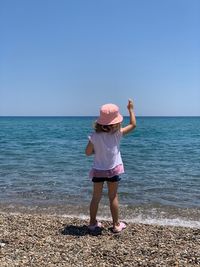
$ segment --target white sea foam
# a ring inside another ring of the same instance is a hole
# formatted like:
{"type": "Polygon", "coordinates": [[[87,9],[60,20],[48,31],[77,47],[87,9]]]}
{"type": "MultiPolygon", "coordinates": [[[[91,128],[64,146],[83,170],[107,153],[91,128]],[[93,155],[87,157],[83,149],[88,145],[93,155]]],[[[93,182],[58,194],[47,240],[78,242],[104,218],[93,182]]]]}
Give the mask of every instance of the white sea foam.
{"type": "Polygon", "coordinates": [[[125,221],[132,223],[136,223],[149,224],[154,225],[171,226],[176,226],[183,227],[196,228],[200,229],[200,223],[199,221],[189,220],[185,220],[181,218],[170,219],[168,218],[154,218],[148,217],[144,219],[142,216],[138,216],[138,217],[132,219],[128,219],[125,221]]]}
{"type": "MultiPolygon", "coordinates": [[[[144,224],[153,225],[172,226],[182,227],[195,228],[200,229],[200,223],[199,221],[189,220],[185,220],[181,218],[172,219],[166,218],[154,218],[150,217],[144,218],[144,216],[140,215],[138,216],[130,219],[126,219],[126,218],[122,221],[129,223],[144,224]]],[[[69,218],[77,218],[83,220],[89,220],[89,217],[85,215],[82,214],[78,215],[68,215],[64,214],[66,215],[61,215],[62,217],[69,218]]],[[[108,216],[98,216],[99,220],[104,221],[111,221],[111,218],[108,216]]]]}
{"type": "MultiPolygon", "coordinates": [[[[190,220],[179,218],[172,218],[174,219],[168,218],[155,218],[148,216],[145,219],[144,215],[138,215],[138,216],[131,218],[124,218],[123,221],[127,223],[145,224],[150,225],[172,226],[180,227],[184,227],[200,229],[200,221],[190,220]]],[[[75,218],[83,220],[89,220],[89,216],[82,214],[76,215],[78,214],[59,214],[56,213],[52,214],[47,214],[45,215],[51,216],[55,216],[64,218],[68,218],[72,219],[75,218]]],[[[98,219],[102,221],[111,221],[111,217],[109,216],[99,216],[98,219]]],[[[9,212],[10,215],[18,215],[23,214],[20,212],[9,212]]],[[[7,212],[5,212],[1,211],[0,213],[3,214],[7,214],[7,212]]]]}

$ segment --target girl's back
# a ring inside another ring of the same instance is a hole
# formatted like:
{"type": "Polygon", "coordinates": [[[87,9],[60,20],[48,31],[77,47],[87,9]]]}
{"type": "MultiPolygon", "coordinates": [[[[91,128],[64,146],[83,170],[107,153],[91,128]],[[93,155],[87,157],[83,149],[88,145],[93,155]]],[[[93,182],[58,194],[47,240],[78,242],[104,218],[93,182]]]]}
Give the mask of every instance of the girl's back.
{"type": "Polygon", "coordinates": [[[120,131],[119,130],[113,133],[101,132],[98,132],[100,133],[95,132],[90,136],[90,140],[92,143],[94,147],[94,163],[93,167],[96,169],[107,170],[111,169],[117,165],[122,163],[122,161],[120,153],[120,142],[122,135],[120,131]]]}

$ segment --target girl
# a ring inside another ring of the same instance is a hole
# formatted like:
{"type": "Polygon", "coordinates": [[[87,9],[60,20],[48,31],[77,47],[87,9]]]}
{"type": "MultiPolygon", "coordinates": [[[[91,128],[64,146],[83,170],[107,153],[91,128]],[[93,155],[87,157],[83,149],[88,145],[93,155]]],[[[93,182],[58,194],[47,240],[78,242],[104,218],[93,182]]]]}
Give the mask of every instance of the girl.
{"type": "Polygon", "coordinates": [[[100,115],[96,122],[94,127],[95,131],[90,137],[89,135],[89,140],[85,150],[87,156],[94,154],[94,161],[92,170],[90,172],[90,176],[93,182],[93,196],[90,205],[90,223],[88,227],[90,231],[94,231],[96,228],[101,227],[101,223],[96,220],[98,208],[102,193],[103,185],[105,181],[107,182],[110,207],[113,223],[113,232],[117,233],[123,230],[127,226],[122,222],[120,222],[118,217],[119,209],[118,198],[117,193],[118,187],[118,183],[120,180],[119,174],[124,172],[123,164],[119,148],[120,146],[120,140],[122,136],[128,133],[133,130],[136,126],[136,121],[133,109],[133,101],[129,99],[128,103],[127,108],[129,112],[130,120],[129,124],[125,127],[121,128],[121,123],[123,119],[122,115],[119,112],[119,107],[113,104],[106,104],[101,107],[100,111],[100,115]]]}

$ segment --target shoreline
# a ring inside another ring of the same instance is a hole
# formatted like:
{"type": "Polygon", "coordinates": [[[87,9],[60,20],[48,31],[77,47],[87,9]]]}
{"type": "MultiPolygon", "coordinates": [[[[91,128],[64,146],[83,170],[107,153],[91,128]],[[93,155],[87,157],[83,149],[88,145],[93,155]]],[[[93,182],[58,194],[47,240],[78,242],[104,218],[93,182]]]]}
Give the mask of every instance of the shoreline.
{"type": "Polygon", "coordinates": [[[69,266],[75,266],[79,267],[84,266],[90,267],[97,266],[116,266],[120,267],[125,266],[200,266],[200,229],[191,228],[128,223],[126,229],[119,234],[113,234],[110,228],[112,223],[109,221],[103,221],[103,230],[92,235],[88,231],[87,225],[88,221],[76,218],[42,214],[12,214],[8,212],[0,212],[0,267],[7,267],[17,266],[24,267],[32,266],[36,267],[69,266]]]}
{"type": "MultiPolygon", "coordinates": [[[[142,224],[153,225],[183,227],[189,228],[200,229],[200,209],[184,209],[180,208],[174,209],[169,209],[165,207],[154,207],[148,206],[144,207],[140,206],[135,206],[131,207],[120,205],[120,218],[124,221],[128,223],[135,224],[142,224]]],[[[70,204],[66,205],[62,204],[58,205],[34,205],[36,204],[29,205],[25,205],[14,203],[0,203],[0,214],[3,213],[7,214],[7,213],[15,215],[19,214],[42,215],[47,215],[60,217],[67,218],[75,218],[79,220],[89,220],[89,210],[88,205],[74,205],[70,204]]],[[[100,204],[98,214],[98,219],[105,221],[109,221],[111,219],[110,208],[106,205],[100,204]]]]}

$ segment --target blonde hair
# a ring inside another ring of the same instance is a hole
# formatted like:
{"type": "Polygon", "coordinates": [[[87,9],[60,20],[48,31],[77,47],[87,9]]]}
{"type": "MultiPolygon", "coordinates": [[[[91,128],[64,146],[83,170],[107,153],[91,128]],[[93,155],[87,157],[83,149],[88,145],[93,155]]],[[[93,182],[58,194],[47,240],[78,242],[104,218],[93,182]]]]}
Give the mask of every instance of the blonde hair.
{"type": "Polygon", "coordinates": [[[120,129],[121,127],[121,123],[114,124],[108,125],[102,125],[96,122],[95,121],[93,128],[94,126],[95,132],[99,133],[101,132],[114,133],[120,129]]]}

